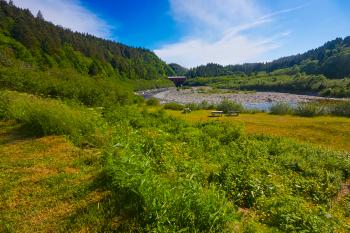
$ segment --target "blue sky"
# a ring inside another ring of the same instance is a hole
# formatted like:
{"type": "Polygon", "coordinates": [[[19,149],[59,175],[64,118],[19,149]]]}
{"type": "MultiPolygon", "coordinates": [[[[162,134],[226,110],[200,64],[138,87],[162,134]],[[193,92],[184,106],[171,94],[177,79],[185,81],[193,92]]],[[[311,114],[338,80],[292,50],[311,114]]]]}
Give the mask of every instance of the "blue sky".
{"type": "Polygon", "coordinates": [[[327,41],[340,37],[350,36],[350,1],[346,0],[113,0],[98,1],[88,0],[14,0],[15,4],[23,8],[28,8],[35,14],[40,9],[46,19],[52,22],[81,32],[85,32],[134,46],[147,48],[152,50],[166,62],[175,62],[187,67],[191,67],[210,62],[219,63],[225,65],[247,62],[268,61],[284,56],[300,53],[319,46],[327,41]]]}

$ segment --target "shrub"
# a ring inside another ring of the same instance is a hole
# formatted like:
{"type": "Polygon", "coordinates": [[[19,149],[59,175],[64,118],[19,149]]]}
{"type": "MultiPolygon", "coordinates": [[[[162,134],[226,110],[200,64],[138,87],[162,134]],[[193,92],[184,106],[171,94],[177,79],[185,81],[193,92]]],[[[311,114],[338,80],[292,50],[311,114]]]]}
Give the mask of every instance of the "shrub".
{"type": "Polygon", "coordinates": [[[335,105],[331,111],[331,113],[335,115],[342,116],[350,117],[350,101],[344,101],[346,102],[339,103],[335,105]]]}
{"type": "Polygon", "coordinates": [[[157,98],[152,97],[150,98],[146,101],[146,105],[151,106],[157,106],[161,103],[160,102],[157,98]]]}
{"type": "Polygon", "coordinates": [[[299,103],[294,112],[296,115],[309,117],[323,115],[326,113],[326,109],[319,104],[313,103],[299,103]]]}
{"type": "Polygon", "coordinates": [[[283,102],[279,102],[271,106],[270,111],[271,114],[280,115],[284,115],[291,114],[293,111],[293,109],[290,104],[283,102]]]}
{"type": "Polygon", "coordinates": [[[180,111],[184,109],[184,106],[180,104],[173,102],[169,103],[167,103],[164,105],[164,109],[176,110],[180,111]]]}
{"type": "Polygon", "coordinates": [[[217,106],[217,110],[222,111],[225,113],[227,113],[231,111],[243,111],[244,109],[244,108],[241,104],[225,99],[217,106]]]}
{"type": "Polygon", "coordinates": [[[0,119],[4,119],[6,116],[6,109],[8,105],[8,98],[6,98],[6,96],[4,92],[0,92],[0,119]]]}
{"type": "Polygon", "coordinates": [[[216,108],[215,104],[211,103],[211,104],[204,100],[202,102],[198,104],[198,108],[201,109],[209,110],[210,109],[214,109],[216,108]]]}

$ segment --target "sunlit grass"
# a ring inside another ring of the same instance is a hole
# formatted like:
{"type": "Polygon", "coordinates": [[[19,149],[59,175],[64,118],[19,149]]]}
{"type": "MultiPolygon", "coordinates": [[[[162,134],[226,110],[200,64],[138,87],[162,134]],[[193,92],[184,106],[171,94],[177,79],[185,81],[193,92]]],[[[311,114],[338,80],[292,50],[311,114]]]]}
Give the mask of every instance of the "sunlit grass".
{"type": "Polygon", "coordinates": [[[350,118],[329,116],[315,117],[311,118],[287,115],[282,116],[278,116],[265,113],[247,114],[241,114],[237,117],[227,117],[227,116],[215,118],[209,117],[211,111],[205,110],[194,111],[189,114],[182,114],[180,111],[166,110],[167,113],[171,115],[185,120],[189,122],[197,122],[213,120],[233,122],[239,122],[245,125],[246,132],[252,134],[278,136],[280,136],[292,138],[302,142],[306,142],[318,145],[332,149],[350,151],[350,118]]]}
{"type": "MultiPolygon", "coordinates": [[[[97,152],[93,150],[85,150],[75,147],[62,136],[33,137],[22,129],[21,125],[11,122],[0,122],[0,191],[1,214],[0,223],[0,232],[56,232],[63,231],[70,224],[71,218],[77,212],[92,205],[97,206],[109,193],[91,188],[99,167],[98,160],[93,158],[97,152]]],[[[89,229],[97,225],[84,222],[84,228],[89,229]]]]}

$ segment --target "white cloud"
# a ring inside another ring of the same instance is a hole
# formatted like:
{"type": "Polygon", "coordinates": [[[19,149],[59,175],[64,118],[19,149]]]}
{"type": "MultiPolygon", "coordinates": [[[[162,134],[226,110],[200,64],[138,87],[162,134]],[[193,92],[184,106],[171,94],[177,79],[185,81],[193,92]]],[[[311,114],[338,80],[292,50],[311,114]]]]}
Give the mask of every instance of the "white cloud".
{"type": "Polygon", "coordinates": [[[269,26],[273,23],[274,17],[300,8],[287,9],[266,14],[264,9],[253,0],[170,0],[172,16],[186,32],[186,36],[178,42],[170,44],[166,44],[155,50],[155,53],[167,62],[175,62],[184,66],[191,67],[211,62],[218,63],[225,65],[246,62],[253,62],[267,52],[279,47],[277,40],[282,37],[289,36],[290,32],[283,32],[276,35],[268,36],[261,35],[259,38],[250,38],[245,32],[259,28],[269,26]]]}
{"type": "Polygon", "coordinates": [[[29,9],[35,16],[39,10],[43,13],[45,20],[49,21],[66,28],[70,28],[71,30],[86,33],[92,34],[99,37],[110,38],[112,34],[110,26],[96,15],[83,6],[79,0],[14,0],[14,4],[19,7],[29,9]]]}
{"type": "Polygon", "coordinates": [[[254,61],[257,55],[278,47],[278,45],[270,41],[260,40],[252,41],[243,36],[237,35],[233,36],[225,37],[219,40],[211,42],[201,39],[190,39],[182,41],[178,43],[167,45],[155,51],[159,56],[169,62],[174,62],[188,67],[192,67],[201,64],[205,64],[209,62],[215,62],[223,65],[234,64],[244,61],[254,61]]]}
{"type": "Polygon", "coordinates": [[[199,29],[203,34],[203,30],[218,31],[222,30],[222,28],[227,28],[232,26],[232,24],[237,25],[253,20],[261,14],[259,9],[253,4],[251,0],[193,0],[189,1],[185,0],[170,0],[171,9],[173,17],[184,26],[190,27],[192,34],[194,29],[199,29]]]}

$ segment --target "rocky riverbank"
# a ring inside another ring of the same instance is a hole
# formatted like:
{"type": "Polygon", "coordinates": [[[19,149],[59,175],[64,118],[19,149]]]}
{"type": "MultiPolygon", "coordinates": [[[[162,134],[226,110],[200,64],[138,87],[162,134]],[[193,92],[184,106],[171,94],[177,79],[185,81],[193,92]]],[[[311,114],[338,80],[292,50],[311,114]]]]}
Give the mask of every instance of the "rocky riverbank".
{"type": "Polygon", "coordinates": [[[220,103],[223,99],[227,99],[233,101],[243,104],[255,104],[264,103],[285,102],[292,103],[307,102],[317,100],[330,99],[326,98],[317,96],[301,95],[285,93],[269,92],[242,92],[232,93],[228,92],[218,93],[203,92],[203,87],[194,87],[187,89],[181,89],[171,88],[157,93],[152,96],[159,99],[164,103],[169,102],[175,102],[183,104],[194,103],[200,103],[204,101],[215,104],[220,103]]]}

